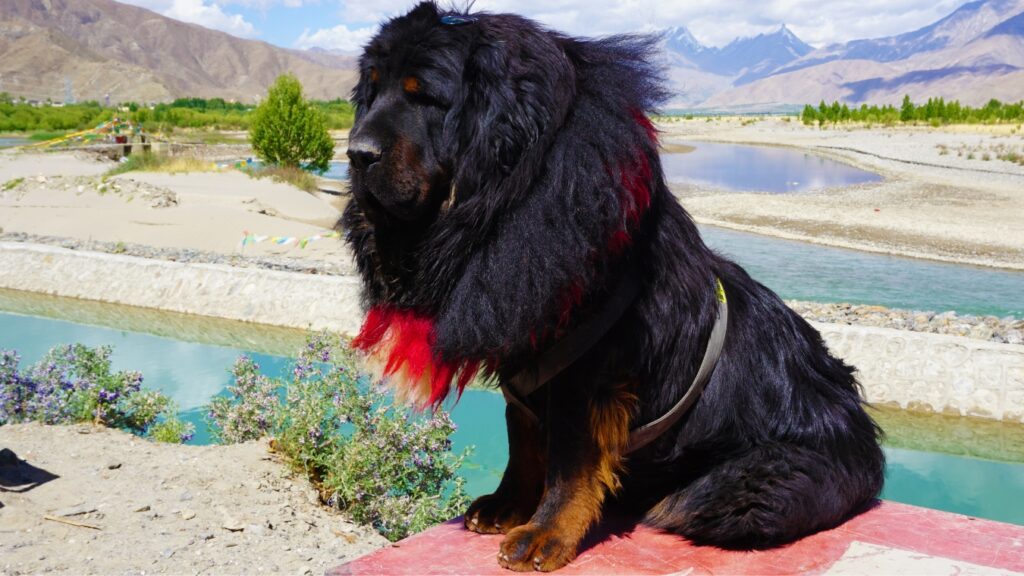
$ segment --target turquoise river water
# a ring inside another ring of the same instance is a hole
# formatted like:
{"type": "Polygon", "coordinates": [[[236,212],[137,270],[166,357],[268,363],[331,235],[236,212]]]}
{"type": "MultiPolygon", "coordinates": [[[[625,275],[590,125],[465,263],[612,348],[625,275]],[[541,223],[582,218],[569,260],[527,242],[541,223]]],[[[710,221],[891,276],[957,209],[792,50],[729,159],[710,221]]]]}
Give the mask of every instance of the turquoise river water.
{"type": "MultiPolygon", "coordinates": [[[[114,368],[142,371],[145,387],[162,391],[175,400],[198,431],[192,443],[209,443],[210,435],[204,417],[204,406],[230,383],[229,369],[236,358],[243,353],[253,357],[270,376],[289,373],[290,360],[284,355],[256,352],[240,347],[224,346],[188,341],[138,331],[0,311],[0,348],[20,350],[23,367],[35,362],[49,349],[57,344],[79,342],[92,346],[112,345],[114,368]]],[[[890,429],[885,419],[879,419],[889,435],[887,482],[883,498],[1024,525],[1024,470],[1024,464],[945,454],[944,450],[965,454],[963,447],[952,448],[965,432],[945,432],[943,425],[926,425],[926,436],[938,436],[937,447],[925,451],[900,447],[919,444],[920,424],[909,426],[896,420],[890,429]]],[[[503,417],[504,399],[494,391],[469,389],[453,410],[453,418],[459,427],[452,440],[457,451],[472,445],[472,455],[462,471],[472,495],[486,494],[496,486],[508,455],[503,417]]],[[[133,311],[114,307],[111,325],[120,325],[133,311]]],[[[191,321],[183,316],[172,333],[185,334],[180,325],[191,321]]],[[[996,450],[996,458],[1007,458],[1007,450],[996,450]]],[[[994,435],[1005,438],[1006,430],[997,430],[994,435]]],[[[1014,453],[1023,462],[1024,454],[1014,453]]]]}

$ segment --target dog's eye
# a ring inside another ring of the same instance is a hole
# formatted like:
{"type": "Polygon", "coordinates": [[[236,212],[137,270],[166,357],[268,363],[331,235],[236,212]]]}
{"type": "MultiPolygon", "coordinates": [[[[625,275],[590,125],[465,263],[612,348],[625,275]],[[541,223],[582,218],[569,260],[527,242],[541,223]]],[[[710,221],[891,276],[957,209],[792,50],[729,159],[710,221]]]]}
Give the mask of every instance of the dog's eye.
{"type": "Polygon", "coordinates": [[[403,89],[406,93],[413,94],[419,94],[421,87],[419,80],[417,78],[410,76],[403,78],[403,89]]]}
{"type": "Polygon", "coordinates": [[[369,78],[370,76],[370,81],[375,84],[379,81],[379,74],[378,70],[374,67],[373,66],[370,70],[369,78]]]}

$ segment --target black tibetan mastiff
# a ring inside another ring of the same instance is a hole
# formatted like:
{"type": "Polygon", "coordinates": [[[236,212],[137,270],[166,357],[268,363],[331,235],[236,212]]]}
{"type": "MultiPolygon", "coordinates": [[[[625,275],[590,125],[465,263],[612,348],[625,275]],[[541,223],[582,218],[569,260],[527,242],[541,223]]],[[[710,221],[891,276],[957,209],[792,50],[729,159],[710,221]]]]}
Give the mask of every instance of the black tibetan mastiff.
{"type": "Polygon", "coordinates": [[[817,332],[741,268],[707,248],[693,222],[666,187],[658,153],[658,134],[646,116],[667,96],[652,60],[657,40],[630,35],[591,40],[565,37],[515,15],[449,12],[423,2],[406,15],[386,22],[360,58],[360,77],[353,96],[358,110],[348,149],[353,196],[341,223],[362,275],[368,318],[354,343],[397,389],[421,406],[437,405],[480,371],[497,379],[506,393],[510,460],[497,492],[476,500],[465,514],[465,526],[474,532],[506,534],[497,557],[501,565],[518,570],[554,570],[572,561],[585,534],[612,504],[644,515],[644,521],[701,543],[743,549],[770,547],[837,524],[872,503],[882,486],[884,461],[875,424],[865,412],[851,368],[830,355],[817,332]],[[657,420],[661,428],[639,440],[636,429],[657,420]]]}

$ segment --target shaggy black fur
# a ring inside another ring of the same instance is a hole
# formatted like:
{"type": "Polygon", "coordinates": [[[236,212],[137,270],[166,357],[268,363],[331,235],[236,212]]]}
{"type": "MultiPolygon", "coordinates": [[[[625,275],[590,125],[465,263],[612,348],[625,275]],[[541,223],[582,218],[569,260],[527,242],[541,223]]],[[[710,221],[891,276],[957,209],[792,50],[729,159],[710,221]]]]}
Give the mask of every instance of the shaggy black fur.
{"type": "Polygon", "coordinates": [[[546,423],[547,484],[554,487],[575,463],[559,461],[557,447],[568,413],[558,402],[586,403],[627,382],[636,401],[630,404],[632,427],[659,417],[684,394],[695,374],[716,314],[715,277],[721,279],[729,299],[728,335],[718,367],[697,405],[674,429],[624,462],[617,502],[643,510],[649,523],[678,532],[699,543],[742,548],[770,547],[837,524],[871,502],[881,490],[884,463],[876,426],[863,409],[851,368],[829,354],[816,331],[738,266],[707,248],[695,225],[664,184],[654,132],[644,117],[666,97],[652,58],[656,39],[628,35],[595,40],[564,37],[514,15],[476,14],[442,22],[447,13],[427,2],[385,24],[361,57],[361,78],[354,92],[357,114],[351,142],[353,200],[341,220],[365,283],[366,305],[409,308],[434,319],[434,353],[443,362],[483,361],[501,379],[516,373],[556,338],[602,306],[626,259],[634,259],[642,271],[642,292],[616,327],[575,366],[551,382],[551,406],[538,399],[537,409],[553,415],[546,423]]]}

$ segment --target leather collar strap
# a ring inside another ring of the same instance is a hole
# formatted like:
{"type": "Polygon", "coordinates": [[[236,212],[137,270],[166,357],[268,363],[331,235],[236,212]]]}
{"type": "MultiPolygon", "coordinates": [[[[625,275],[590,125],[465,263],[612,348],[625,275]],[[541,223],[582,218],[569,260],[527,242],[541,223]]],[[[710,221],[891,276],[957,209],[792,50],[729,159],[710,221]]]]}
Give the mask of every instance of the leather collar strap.
{"type": "Polygon", "coordinates": [[[628,454],[648,444],[670,428],[695,404],[713,374],[724,345],[728,321],[728,308],[726,295],[720,280],[716,279],[716,294],[718,302],[718,314],[707,344],[703,358],[693,382],[681,399],[666,413],[657,419],[631,431],[626,447],[622,454],[628,454]]]}
{"type": "MultiPolygon", "coordinates": [[[[540,422],[538,417],[525,401],[527,397],[576,361],[591,348],[610,330],[636,298],[640,291],[639,274],[633,262],[624,273],[603,313],[588,320],[567,336],[557,342],[540,356],[537,362],[518,373],[506,383],[502,383],[501,388],[507,402],[514,404],[525,412],[534,422],[540,422]]],[[[623,456],[648,444],[670,428],[695,404],[713,373],[724,344],[728,320],[728,307],[724,289],[720,281],[716,278],[716,296],[719,303],[719,311],[700,366],[692,384],[680,400],[666,413],[657,419],[631,431],[623,456]]]]}

